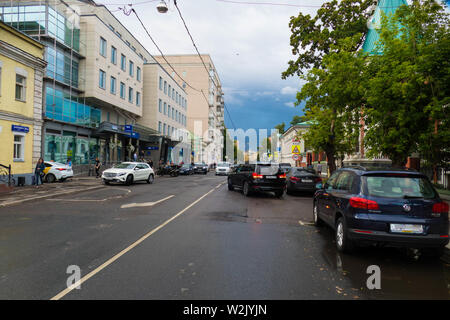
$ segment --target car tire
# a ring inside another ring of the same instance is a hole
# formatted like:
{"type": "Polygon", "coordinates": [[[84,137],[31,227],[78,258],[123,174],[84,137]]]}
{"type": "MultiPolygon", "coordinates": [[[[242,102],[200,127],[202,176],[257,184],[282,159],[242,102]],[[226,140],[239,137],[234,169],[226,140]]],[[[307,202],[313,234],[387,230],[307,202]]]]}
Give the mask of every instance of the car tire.
{"type": "Polygon", "coordinates": [[[47,176],[45,178],[46,182],[51,183],[53,183],[57,180],[56,179],[55,175],[54,175],[50,173],[51,174],[47,174],[47,176]]]}
{"type": "Polygon", "coordinates": [[[104,184],[106,185],[110,185],[110,182],[105,180],[103,180],[104,184]]]}
{"type": "Polygon", "coordinates": [[[284,190],[280,190],[282,191],[276,191],[275,194],[276,197],[282,199],[284,194],[284,190]]]}
{"type": "Polygon", "coordinates": [[[339,217],[336,223],[336,228],[335,237],[337,250],[340,252],[346,253],[350,253],[353,251],[354,247],[353,241],[351,241],[348,237],[348,232],[345,220],[343,217],[339,217]]]}
{"type": "Polygon", "coordinates": [[[150,174],[147,180],[148,185],[149,184],[153,184],[154,180],[154,175],[152,174],[150,174]]]}
{"type": "Polygon", "coordinates": [[[234,188],[231,182],[231,179],[228,179],[228,189],[229,191],[233,191],[234,189],[234,188]]]}
{"type": "Polygon", "coordinates": [[[286,193],[289,195],[293,195],[293,191],[292,193],[291,189],[287,188],[286,193]]]}
{"type": "Polygon", "coordinates": [[[125,183],[128,187],[129,186],[133,184],[133,177],[131,174],[127,176],[125,183]]]}
{"type": "Polygon", "coordinates": [[[314,224],[316,227],[320,227],[323,226],[323,222],[320,218],[318,214],[318,211],[316,202],[314,202],[313,207],[313,220],[314,224]]]}
{"type": "Polygon", "coordinates": [[[244,196],[248,197],[250,194],[249,185],[247,181],[245,181],[243,185],[242,191],[243,191],[244,196]]]}

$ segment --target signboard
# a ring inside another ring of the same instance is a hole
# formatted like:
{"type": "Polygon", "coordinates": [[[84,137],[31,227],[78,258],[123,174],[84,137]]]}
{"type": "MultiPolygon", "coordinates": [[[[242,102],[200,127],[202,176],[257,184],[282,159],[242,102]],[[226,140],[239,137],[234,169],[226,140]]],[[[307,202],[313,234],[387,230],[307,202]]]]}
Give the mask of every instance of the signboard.
{"type": "Polygon", "coordinates": [[[292,157],[293,160],[296,161],[300,160],[300,155],[296,154],[295,153],[292,157]]]}
{"type": "Polygon", "coordinates": [[[130,132],[130,137],[133,138],[138,139],[140,138],[140,134],[137,132],[130,132]]]}
{"type": "Polygon", "coordinates": [[[300,151],[300,146],[296,145],[293,145],[292,148],[292,152],[290,153],[294,154],[298,154],[302,153],[300,151]]]}
{"type": "Polygon", "coordinates": [[[144,149],[146,150],[159,150],[159,147],[157,146],[149,146],[144,149]]]}
{"type": "Polygon", "coordinates": [[[29,127],[17,125],[12,125],[11,130],[12,131],[17,132],[21,132],[28,133],[29,131],[29,127]]]}
{"type": "Polygon", "coordinates": [[[130,134],[133,130],[133,126],[131,125],[124,125],[124,131],[126,132],[130,132],[130,134]]]}

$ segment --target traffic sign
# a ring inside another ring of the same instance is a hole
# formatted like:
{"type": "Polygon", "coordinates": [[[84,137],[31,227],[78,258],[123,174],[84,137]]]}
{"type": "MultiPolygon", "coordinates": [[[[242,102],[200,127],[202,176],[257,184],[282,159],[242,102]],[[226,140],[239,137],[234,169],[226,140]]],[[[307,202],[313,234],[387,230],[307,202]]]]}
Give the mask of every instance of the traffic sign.
{"type": "Polygon", "coordinates": [[[296,161],[300,160],[300,156],[298,154],[294,154],[292,157],[293,160],[296,161]]]}
{"type": "Polygon", "coordinates": [[[293,145],[292,148],[292,154],[298,154],[302,153],[300,151],[300,147],[297,145],[293,145]]]}

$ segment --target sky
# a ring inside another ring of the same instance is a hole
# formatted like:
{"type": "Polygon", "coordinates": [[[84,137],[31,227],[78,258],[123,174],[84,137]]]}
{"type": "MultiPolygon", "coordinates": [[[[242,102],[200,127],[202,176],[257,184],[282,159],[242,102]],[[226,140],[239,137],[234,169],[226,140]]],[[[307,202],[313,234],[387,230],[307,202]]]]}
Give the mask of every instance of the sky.
{"type": "MultiPolygon", "coordinates": [[[[256,129],[265,128],[270,129],[282,122],[289,123],[294,115],[303,115],[302,107],[295,107],[296,94],[301,84],[298,77],[291,77],[285,80],[281,80],[281,74],[287,67],[287,62],[293,58],[291,51],[289,21],[291,16],[297,16],[299,11],[313,15],[324,0],[247,0],[247,2],[268,2],[287,5],[265,5],[232,3],[215,0],[178,0],[177,3],[200,52],[210,54],[221,80],[225,103],[229,113],[225,112],[225,123],[228,128],[256,129]],[[304,5],[304,7],[297,7],[288,5],[304,5]]],[[[159,0],[96,0],[100,4],[105,4],[148,50],[151,54],[160,55],[133,14],[127,16],[116,8],[130,2],[139,15],[164,54],[192,54],[196,52],[178,14],[172,0],[168,1],[169,11],[163,15],[155,10],[159,0]]]]}

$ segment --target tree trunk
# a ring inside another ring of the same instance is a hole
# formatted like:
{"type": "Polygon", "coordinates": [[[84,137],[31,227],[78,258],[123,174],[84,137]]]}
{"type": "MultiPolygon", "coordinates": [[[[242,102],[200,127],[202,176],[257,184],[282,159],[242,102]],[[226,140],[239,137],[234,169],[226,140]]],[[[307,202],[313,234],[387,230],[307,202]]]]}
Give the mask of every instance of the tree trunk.
{"type": "Polygon", "coordinates": [[[334,152],[330,151],[325,151],[327,158],[327,163],[330,175],[336,170],[335,157],[335,156],[334,152]]]}

